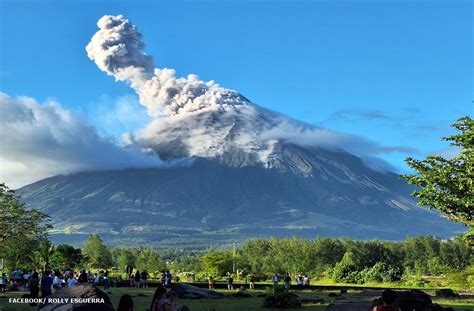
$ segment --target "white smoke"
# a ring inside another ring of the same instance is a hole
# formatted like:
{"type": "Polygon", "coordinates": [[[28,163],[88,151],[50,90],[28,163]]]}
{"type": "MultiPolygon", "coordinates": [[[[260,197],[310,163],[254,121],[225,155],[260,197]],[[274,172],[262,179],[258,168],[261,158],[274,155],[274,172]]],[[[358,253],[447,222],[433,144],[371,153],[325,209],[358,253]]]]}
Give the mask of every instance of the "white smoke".
{"type": "Polygon", "coordinates": [[[121,81],[128,82],[140,97],[140,103],[146,106],[150,115],[156,117],[164,114],[169,116],[181,113],[191,112],[206,109],[219,109],[237,105],[248,104],[247,100],[236,92],[221,87],[213,81],[202,81],[195,75],[190,75],[186,78],[176,78],[175,70],[166,68],[162,69],[153,68],[153,59],[143,52],[145,45],[142,39],[142,35],[137,31],[136,27],[121,15],[115,16],[108,15],[101,18],[97,24],[100,30],[94,35],[86,48],[89,58],[94,61],[101,70],[121,81]]]}

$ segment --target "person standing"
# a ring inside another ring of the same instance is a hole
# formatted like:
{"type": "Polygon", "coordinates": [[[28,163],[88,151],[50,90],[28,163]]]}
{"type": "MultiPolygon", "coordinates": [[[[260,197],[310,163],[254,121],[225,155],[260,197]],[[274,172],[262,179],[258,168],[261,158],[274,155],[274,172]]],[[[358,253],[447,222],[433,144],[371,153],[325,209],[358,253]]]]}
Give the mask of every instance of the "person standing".
{"type": "Polygon", "coordinates": [[[110,285],[109,274],[108,270],[105,270],[104,275],[104,291],[107,291],[109,289],[110,285]]]}
{"type": "Polygon", "coordinates": [[[166,286],[167,288],[171,288],[172,282],[172,273],[171,275],[170,271],[166,271],[165,282],[166,282],[166,286]]]}
{"type": "Polygon", "coordinates": [[[209,276],[208,279],[208,285],[210,290],[214,289],[214,280],[212,276],[209,276]]]}
{"type": "Polygon", "coordinates": [[[227,286],[229,290],[233,290],[234,289],[233,284],[233,279],[231,274],[229,274],[227,280],[227,286]]]}
{"type": "Polygon", "coordinates": [[[166,285],[166,271],[163,270],[161,274],[161,283],[164,288],[166,285]]]}
{"type": "Polygon", "coordinates": [[[1,293],[5,293],[6,291],[7,281],[8,283],[7,278],[5,273],[2,273],[1,277],[0,278],[0,291],[1,293]]]}
{"type": "Polygon", "coordinates": [[[303,286],[305,287],[309,287],[310,285],[310,279],[306,274],[303,278],[303,286]]]}
{"type": "Polygon", "coordinates": [[[42,297],[46,297],[51,294],[52,294],[52,288],[53,280],[51,276],[50,275],[50,271],[44,271],[43,276],[41,279],[40,284],[41,282],[41,289],[42,297]]]}
{"type": "Polygon", "coordinates": [[[148,273],[145,271],[143,271],[140,276],[140,281],[142,285],[143,289],[144,288],[148,287],[147,281],[148,277],[148,273]]]}
{"type": "Polygon", "coordinates": [[[304,287],[303,286],[303,277],[302,275],[298,275],[297,279],[296,280],[297,286],[300,288],[304,287]]]}
{"type": "Polygon", "coordinates": [[[30,289],[30,294],[31,298],[38,298],[39,294],[39,286],[40,280],[37,272],[33,272],[32,276],[30,279],[29,285],[30,289]]]}
{"type": "Polygon", "coordinates": [[[93,281],[93,285],[96,286],[99,284],[100,280],[100,276],[96,273],[94,275],[93,281]]]}
{"type": "Polygon", "coordinates": [[[79,275],[78,279],[78,283],[83,284],[81,283],[86,283],[88,281],[88,277],[86,272],[87,271],[83,270],[82,271],[79,275]]]}
{"type": "Polygon", "coordinates": [[[291,278],[289,274],[287,273],[283,280],[285,288],[288,289],[290,288],[291,284],[291,278]]]}
{"type": "Polygon", "coordinates": [[[255,275],[251,274],[253,275],[250,275],[249,284],[249,288],[251,289],[255,289],[255,286],[254,286],[256,279],[255,275]]]}
{"type": "Polygon", "coordinates": [[[22,283],[26,286],[28,286],[29,282],[29,280],[31,277],[30,273],[27,271],[25,271],[22,277],[23,278],[23,282],[22,283]]]}
{"type": "Polygon", "coordinates": [[[273,277],[273,284],[275,285],[279,283],[279,278],[278,274],[275,273],[273,277]]]}
{"type": "Polygon", "coordinates": [[[135,285],[136,288],[139,288],[140,286],[140,281],[141,275],[140,277],[140,272],[141,271],[137,270],[134,277],[135,285]]]}

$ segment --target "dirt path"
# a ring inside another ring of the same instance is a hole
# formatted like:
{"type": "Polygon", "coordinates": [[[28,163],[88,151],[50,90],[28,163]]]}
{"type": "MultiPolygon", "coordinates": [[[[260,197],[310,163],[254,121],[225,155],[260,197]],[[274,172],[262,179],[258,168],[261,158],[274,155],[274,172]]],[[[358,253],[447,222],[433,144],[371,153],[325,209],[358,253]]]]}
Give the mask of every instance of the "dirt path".
{"type": "Polygon", "coordinates": [[[345,297],[345,296],[338,297],[333,303],[328,306],[326,310],[335,311],[370,311],[372,302],[374,298],[379,297],[383,294],[381,290],[371,290],[369,291],[363,291],[362,293],[345,297]]]}

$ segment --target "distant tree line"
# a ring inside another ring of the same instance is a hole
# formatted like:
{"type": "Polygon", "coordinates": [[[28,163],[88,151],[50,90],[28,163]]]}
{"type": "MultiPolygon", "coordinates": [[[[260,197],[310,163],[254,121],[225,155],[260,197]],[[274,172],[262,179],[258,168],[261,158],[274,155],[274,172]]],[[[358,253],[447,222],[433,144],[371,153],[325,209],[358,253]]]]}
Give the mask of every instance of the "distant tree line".
{"type": "Polygon", "coordinates": [[[359,240],[318,237],[313,240],[299,238],[285,239],[257,239],[248,241],[238,248],[236,253],[232,250],[215,250],[195,255],[195,261],[188,259],[186,264],[182,262],[177,263],[176,269],[184,271],[203,271],[210,275],[219,276],[232,272],[234,264],[246,274],[258,275],[262,278],[269,278],[275,273],[282,275],[287,273],[291,275],[306,274],[316,278],[329,278],[339,282],[355,283],[378,282],[393,282],[417,275],[439,275],[464,270],[472,264],[474,258],[470,249],[463,240],[461,236],[447,240],[443,240],[430,236],[411,237],[399,242],[394,242],[375,240],[367,241],[359,240]]]}

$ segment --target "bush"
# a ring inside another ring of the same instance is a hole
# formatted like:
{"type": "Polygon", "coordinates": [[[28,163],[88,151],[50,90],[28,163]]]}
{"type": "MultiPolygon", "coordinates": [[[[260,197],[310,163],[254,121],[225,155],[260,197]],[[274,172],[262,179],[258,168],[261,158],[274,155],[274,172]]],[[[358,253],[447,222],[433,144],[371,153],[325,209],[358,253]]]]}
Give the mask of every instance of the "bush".
{"type": "Polygon", "coordinates": [[[382,262],[377,262],[373,267],[366,272],[364,278],[367,283],[367,281],[386,282],[390,282],[399,281],[401,277],[401,272],[398,267],[392,266],[382,262]]]}
{"type": "Polygon", "coordinates": [[[264,301],[264,308],[301,308],[301,303],[297,295],[288,291],[284,286],[280,285],[275,285],[270,289],[268,294],[264,301]]]}

